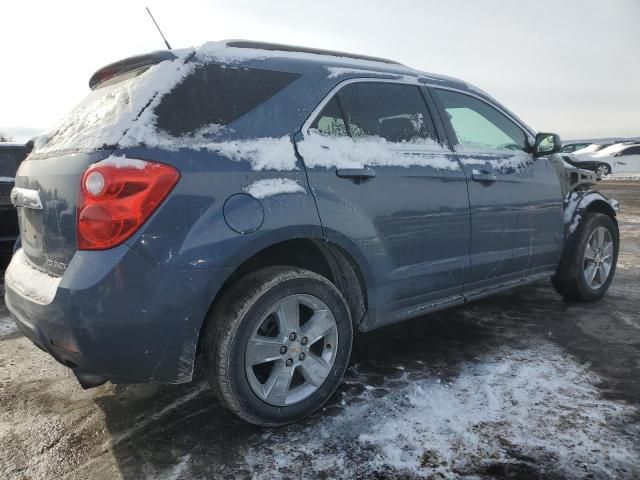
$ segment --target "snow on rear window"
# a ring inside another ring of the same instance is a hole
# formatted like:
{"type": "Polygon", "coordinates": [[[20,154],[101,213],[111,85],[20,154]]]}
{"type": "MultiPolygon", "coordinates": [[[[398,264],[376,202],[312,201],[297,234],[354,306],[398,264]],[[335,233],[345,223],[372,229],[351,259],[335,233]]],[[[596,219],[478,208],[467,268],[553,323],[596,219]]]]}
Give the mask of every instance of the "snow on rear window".
{"type": "Polygon", "coordinates": [[[75,151],[89,151],[118,144],[134,144],[141,131],[151,129],[151,118],[145,114],[154,108],[162,97],[184,78],[193,71],[194,66],[185,62],[185,56],[190,52],[182,51],[178,59],[164,61],[152,66],[137,76],[96,88],[69,113],[54,129],[36,139],[34,150],[35,154],[49,154],[54,152],[75,151]],[[136,128],[128,142],[123,138],[123,134],[135,124],[136,128]],[[150,108],[145,108],[149,104],[150,108]]]}

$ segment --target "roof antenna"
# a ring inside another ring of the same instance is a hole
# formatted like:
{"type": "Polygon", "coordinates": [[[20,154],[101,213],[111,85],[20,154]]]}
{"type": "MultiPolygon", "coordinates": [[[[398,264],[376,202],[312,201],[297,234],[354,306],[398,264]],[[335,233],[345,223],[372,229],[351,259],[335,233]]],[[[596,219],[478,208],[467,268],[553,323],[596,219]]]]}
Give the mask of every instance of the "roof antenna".
{"type": "Polygon", "coordinates": [[[152,20],[160,34],[167,48],[167,49],[171,50],[172,49],[169,43],[163,34],[161,30],[151,12],[148,7],[145,7],[152,20]]]}

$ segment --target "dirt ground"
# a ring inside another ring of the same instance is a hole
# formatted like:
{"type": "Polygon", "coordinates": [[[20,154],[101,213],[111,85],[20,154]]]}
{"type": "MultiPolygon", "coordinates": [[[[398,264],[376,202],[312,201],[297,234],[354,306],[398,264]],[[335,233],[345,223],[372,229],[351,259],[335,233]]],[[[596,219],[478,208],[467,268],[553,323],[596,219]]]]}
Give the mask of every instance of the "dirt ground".
{"type": "Polygon", "coordinates": [[[640,182],[605,182],[600,188],[607,195],[621,200],[622,247],[616,277],[608,295],[596,304],[567,303],[544,281],[484,300],[363,335],[356,340],[352,363],[343,384],[324,410],[299,424],[275,430],[261,429],[243,423],[220,407],[199,373],[192,384],[176,386],[152,385],[115,386],[110,384],[84,392],[67,369],[36,348],[17,332],[0,300],[0,479],[100,479],[282,478],[540,478],[640,478],[640,182]]]}

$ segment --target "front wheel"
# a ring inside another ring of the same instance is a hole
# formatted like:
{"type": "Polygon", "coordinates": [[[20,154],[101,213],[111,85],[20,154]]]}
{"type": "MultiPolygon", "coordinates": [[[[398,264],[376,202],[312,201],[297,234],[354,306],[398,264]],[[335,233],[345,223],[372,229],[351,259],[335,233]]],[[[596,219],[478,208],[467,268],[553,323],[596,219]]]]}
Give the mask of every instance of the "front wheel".
{"type": "Polygon", "coordinates": [[[608,176],[611,172],[611,167],[607,164],[603,163],[598,165],[596,169],[596,173],[601,177],[603,177],[608,176]]]}
{"type": "Polygon", "coordinates": [[[588,301],[599,299],[606,293],[612,281],[616,269],[619,247],[619,232],[612,218],[604,214],[589,212],[584,215],[575,232],[571,234],[567,242],[560,265],[556,274],[552,279],[553,285],[559,293],[570,299],[588,301]]]}
{"type": "Polygon", "coordinates": [[[343,296],[329,280],[310,271],[288,267],[269,267],[252,273],[238,282],[225,294],[212,313],[203,342],[203,352],[209,382],[227,408],[248,422],[260,425],[277,426],[293,422],[316,411],[327,401],[337,388],[347,367],[351,351],[353,332],[349,311],[343,296]]]}

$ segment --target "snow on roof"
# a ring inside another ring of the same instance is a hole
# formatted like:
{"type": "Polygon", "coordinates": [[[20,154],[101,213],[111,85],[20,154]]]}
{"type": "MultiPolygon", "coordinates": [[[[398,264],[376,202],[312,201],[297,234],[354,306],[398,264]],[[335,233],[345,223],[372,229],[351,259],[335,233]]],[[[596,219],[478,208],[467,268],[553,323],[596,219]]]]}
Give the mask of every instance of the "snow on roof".
{"type": "MultiPolygon", "coordinates": [[[[288,137],[247,139],[220,142],[213,139],[222,126],[210,125],[192,135],[179,138],[170,137],[157,130],[155,109],[165,95],[196,69],[199,62],[189,62],[192,55],[199,61],[211,61],[229,64],[244,64],[258,59],[293,60],[305,63],[313,63],[325,69],[327,80],[341,75],[362,76],[377,74],[447,84],[474,89],[466,83],[450,78],[427,74],[388,60],[337,52],[233,40],[208,42],[194,49],[183,49],[171,51],[176,56],[135,72],[117,82],[105,84],[96,88],[50,132],[35,138],[34,156],[56,152],[89,151],[109,146],[134,147],[141,144],[172,150],[181,148],[206,149],[218,152],[233,160],[249,160],[255,170],[267,169],[282,170],[294,169],[296,164],[294,156],[290,155],[291,145],[288,137]]],[[[344,144],[340,163],[359,166],[361,159],[353,156],[349,145],[344,144]]],[[[436,168],[456,169],[458,165],[444,158],[430,158],[428,164],[436,168]]],[[[406,163],[406,157],[398,156],[392,163],[400,165],[406,163]]],[[[372,147],[372,153],[377,153],[379,145],[368,143],[363,147],[372,147]]],[[[441,146],[429,145],[430,149],[441,150],[441,146]]],[[[425,162],[424,158],[415,157],[414,162],[425,162]]]]}
{"type": "Polygon", "coordinates": [[[13,142],[0,142],[0,149],[5,148],[24,148],[26,147],[25,143],[13,142]]]}

